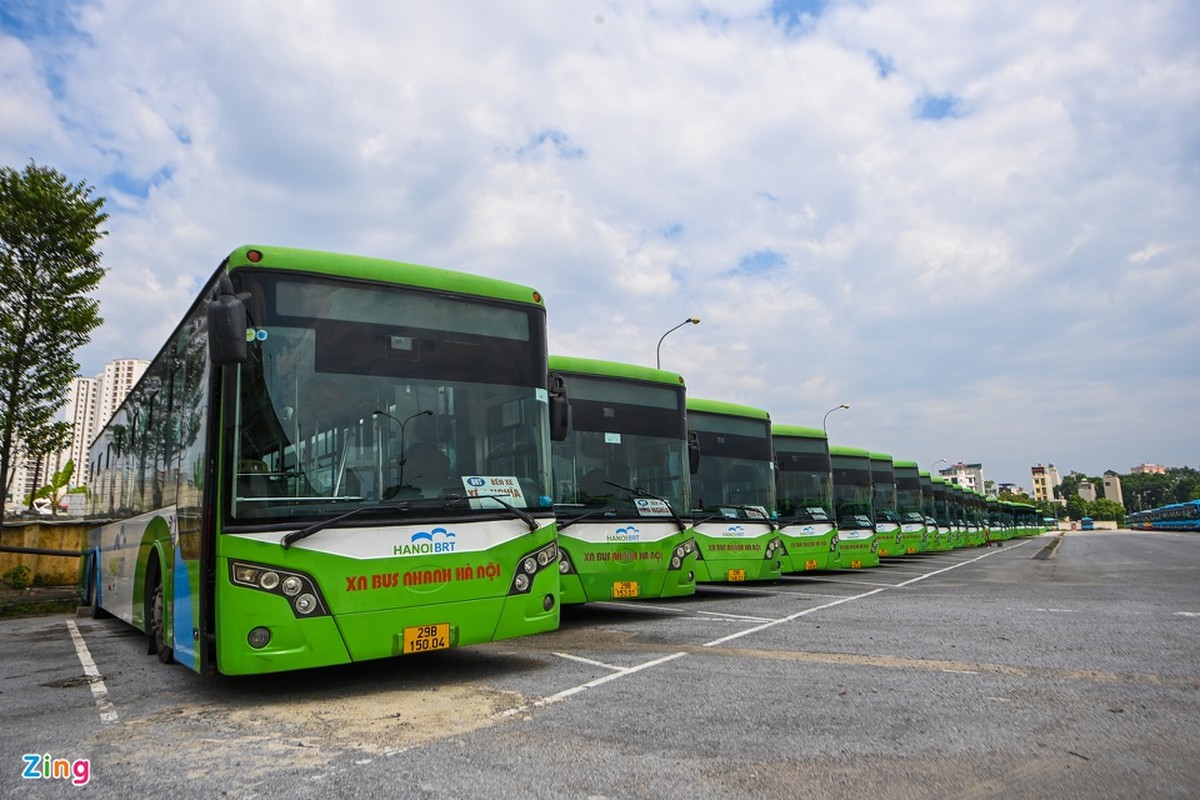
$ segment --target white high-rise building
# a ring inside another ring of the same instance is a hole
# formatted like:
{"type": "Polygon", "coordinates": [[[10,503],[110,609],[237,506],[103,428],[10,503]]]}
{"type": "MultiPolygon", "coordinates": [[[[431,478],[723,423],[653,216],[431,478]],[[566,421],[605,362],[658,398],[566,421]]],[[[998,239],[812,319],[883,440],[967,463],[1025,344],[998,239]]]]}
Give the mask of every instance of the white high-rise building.
{"type": "Polygon", "coordinates": [[[97,376],[100,383],[100,401],[96,425],[94,433],[104,426],[116,411],[121,403],[149,366],[149,361],[137,359],[120,359],[107,363],[103,376],[97,376]]]}
{"type": "Polygon", "coordinates": [[[88,478],[88,451],[92,441],[100,430],[108,421],[149,366],[149,361],[138,359],[120,359],[108,363],[103,374],[92,378],[77,377],[73,382],[64,403],[61,419],[72,424],[72,439],[70,445],[61,452],[48,455],[40,461],[23,458],[16,458],[9,487],[11,508],[22,506],[29,495],[38,488],[48,483],[55,472],[59,470],[70,460],[74,460],[75,468],[71,488],[86,485],[88,478]]]}
{"type": "Polygon", "coordinates": [[[87,484],[86,467],[88,459],[88,449],[98,429],[99,397],[101,377],[91,378],[78,377],[73,381],[71,393],[64,408],[64,419],[72,424],[72,442],[59,459],[64,466],[68,459],[74,462],[75,469],[71,485],[73,487],[87,484]]]}

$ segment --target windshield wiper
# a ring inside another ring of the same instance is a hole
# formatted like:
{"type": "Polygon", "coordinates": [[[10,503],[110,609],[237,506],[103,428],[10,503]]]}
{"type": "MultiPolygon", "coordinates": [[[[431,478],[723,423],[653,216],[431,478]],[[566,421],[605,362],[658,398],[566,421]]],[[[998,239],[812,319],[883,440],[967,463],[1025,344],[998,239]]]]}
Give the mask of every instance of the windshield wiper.
{"type": "Polygon", "coordinates": [[[287,533],[281,538],[281,544],[286,550],[294,543],[313,535],[339,522],[365,511],[396,511],[401,512],[411,510],[411,503],[404,503],[396,505],[374,506],[359,506],[336,516],[321,520],[301,529],[287,533]]]}
{"type": "Polygon", "coordinates": [[[668,509],[669,513],[681,532],[688,530],[688,526],[677,513],[670,502],[666,499],[653,494],[639,487],[636,488],[625,486],[605,479],[605,483],[627,492],[632,496],[653,499],[663,503],[668,509]]]}
{"type": "Polygon", "coordinates": [[[606,507],[599,509],[594,509],[583,513],[575,517],[564,520],[560,520],[557,525],[557,530],[560,532],[565,529],[576,523],[600,514],[610,513],[610,509],[606,507]]]}
{"type": "Polygon", "coordinates": [[[492,494],[467,496],[456,494],[444,495],[447,503],[464,500],[487,499],[492,499],[521,519],[529,526],[531,532],[536,532],[540,527],[537,519],[524,510],[513,505],[506,501],[503,497],[492,494]]]}
{"type": "MultiPolygon", "coordinates": [[[[726,504],[722,503],[719,508],[728,508],[739,509],[746,512],[746,519],[742,521],[760,521],[767,522],[773,531],[777,531],[783,529],[776,522],[769,517],[757,516],[759,507],[736,504],[726,504]],[[755,512],[755,516],[751,516],[750,511],[755,512]]],[[[701,524],[709,522],[715,519],[730,519],[722,514],[712,514],[698,520],[694,520],[693,525],[698,528],[701,524]]]]}

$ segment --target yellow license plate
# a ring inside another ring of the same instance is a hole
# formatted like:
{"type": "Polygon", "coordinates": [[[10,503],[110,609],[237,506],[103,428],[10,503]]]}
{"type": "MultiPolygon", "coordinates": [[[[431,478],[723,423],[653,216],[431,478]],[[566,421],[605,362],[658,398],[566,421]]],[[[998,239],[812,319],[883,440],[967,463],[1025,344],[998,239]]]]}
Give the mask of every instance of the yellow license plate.
{"type": "Polygon", "coordinates": [[[851,560],[851,569],[859,569],[863,566],[861,560],[851,560]]]}
{"type": "Polygon", "coordinates": [[[805,570],[813,570],[817,569],[817,560],[805,560],[805,570]]]}
{"type": "Polygon", "coordinates": [[[406,654],[426,652],[450,648],[450,627],[448,622],[436,624],[406,627],[403,632],[403,647],[402,652],[406,654]]]}
{"type": "Polygon", "coordinates": [[[612,591],[612,595],[614,599],[637,598],[639,595],[639,584],[635,581],[618,581],[613,583],[612,591]]]}
{"type": "Polygon", "coordinates": [[[911,546],[907,548],[907,554],[916,554],[917,550],[917,548],[913,546],[911,546]]]}
{"type": "Polygon", "coordinates": [[[744,569],[731,569],[727,571],[727,580],[731,582],[742,582],[746,580],[746,574],[744,569]]]}

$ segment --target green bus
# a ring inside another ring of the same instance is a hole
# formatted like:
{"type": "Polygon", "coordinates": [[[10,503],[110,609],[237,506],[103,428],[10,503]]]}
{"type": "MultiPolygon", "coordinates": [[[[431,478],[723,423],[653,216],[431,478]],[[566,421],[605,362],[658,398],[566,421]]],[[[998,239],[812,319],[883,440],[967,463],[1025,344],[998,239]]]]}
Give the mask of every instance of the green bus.
{"type": "Polygon", "coordinates": [[[878,542],[875,534],[871,464],[869,451],[861,449],[836,445],[831,445],[830,450],[839,545],[841,554],[840,567],[854,569],[879,566],[878,542]]]}
{"type": "Polygon", "coordinates": [[[549,362],[552,384],[561,387],[570,410],[566,437],[552,445],[553,500],[558,523],[561,603],[579,603],[599,600],[668,597],[695,594],[696,543],[690,521],[683,518],[691,508],[685,383],[680,375],[656,369],[606,361],[551,355],[549,362]]]}
{"type": "Polygon", "coordinates": [[[883,557],[895,557],[905,554],[899,515],[897,509],[897,489],[892,455],[878,452],[869,452],[871,470],[872,498],[878,556],[883,557]]]}
{"type": "Polygon", "coordinates": [[[832,569],[840,566],[839,540],[833,503],[832,469],[827,434],[821,429],[773,424],[771,429],[776,468],[775,473],[778,519],[784,547],[788,554],[783,569],[784,573],[832,569]]]}
{"type": "Polygon", "coordinates": [[[934,550],[951,550],[956,548],[956,525],[954,519],[954,512],[950,499],[951,484],[945,479],[939,476],[931,477],[934,501],[934,517],[937,523],[938,535],[934,545],[934,550]]]}
{"type": "Polygon", "coordinates": [[[897,497],[897,511],[901,523],[902,552],[910,555],[926,552],[929,548],[929,534],[926,527],[923,502],[921,478],[918,463],[914,461],[902,460],[893,460],[897,497]]]}
{"type": "Polygon", "coordinates": [[[948,500],[951,511],[953,541],[956,549],[968,546],[969,542],[964,494],[962,486],[952,481],[947,481],[947,492],[948,500]]]}
{"type": "Polygon", "coordinates": [[[938,522],[934,490],[934,480],[940,480],[933,477],[931,472],[926,470],[919,470],[922,504],[922,513],[927,534],[927,551],[938,551],[951,549],[949,542],[943,535],[938,522]]]}
{"type": "Polygon", "coordinates": [[[776,503],[770,418],[766,411],[748,406],[688,397],[687,402],[688,429],[699,450],[698,470],[692,475],[692,505],[698,555],[696,565],[696,582],[733,582],[776,579],[780,577],[787,555],[774,516],[776,503]]]}
{"type": "Polygon", "coordinates": [[[152,653],[205,674],[267,673],[411,654],[553,630],[559,623],[559,563],[551,495],[551,435],[563,435],[563,398],[548,387],[545,307],[538,292],[515,284],[412,264],[278,247],[242,246],[223,262],[93,445],[89,456],[92,521],[84,588],[96,614],[111,613],[148,634],[152,653]]]}

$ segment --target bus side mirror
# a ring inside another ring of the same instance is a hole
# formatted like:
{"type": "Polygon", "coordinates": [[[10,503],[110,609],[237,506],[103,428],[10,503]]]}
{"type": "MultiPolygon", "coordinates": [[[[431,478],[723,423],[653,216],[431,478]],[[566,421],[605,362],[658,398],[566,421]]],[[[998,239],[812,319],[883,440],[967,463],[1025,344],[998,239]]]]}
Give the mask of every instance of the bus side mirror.
{"type": "Polygon", "coordinates": [[[214,297],[209,301],[207,309],[209,350],[212,363],[217,367],[246,362],[248,356],[246,339],[247,323],[247,313],[244,303],[233,291],[232,283],[227,275],[220,275],[214,297]]]}
{"type": "Polygon", "coordinates": [[[690,430],[687,433],[687,442],[689,466],[689,470],[690,474],[694,475],[698,473],[700,466],[700,455],[701,457],[699,436],[696,431],[690,430]]]}
{"type": "Polygon", "coordinates": [[[566,382],[562,375],[552,373],[549,377],[549,400],[550,432],[552,441],[564,441],[569,431],[569,402],[567,397],[566,382]]]}

